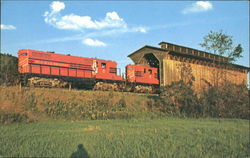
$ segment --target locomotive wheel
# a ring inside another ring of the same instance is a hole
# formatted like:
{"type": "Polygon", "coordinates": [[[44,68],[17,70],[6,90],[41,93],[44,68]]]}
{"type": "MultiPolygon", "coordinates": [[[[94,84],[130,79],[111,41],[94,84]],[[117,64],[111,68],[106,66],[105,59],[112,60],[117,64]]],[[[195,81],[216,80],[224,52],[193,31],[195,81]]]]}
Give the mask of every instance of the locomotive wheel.
{"type": "Polygon", "coordinates": [[[97,82],[94,87],[93,89],[96,90],[100,90],[107,91],[111,90],[112,91],[119,91],[119,87],[117,83],[111,83],[97,82]]]}
{"type": "Polygon", "coordinates": [[[152,86],[148,86],[139,85],[135,86],[134,90],[136,91],[134,92],[141,93],[153,93],[153,87],[152,86]]]}
{"type": "Polygon", "coordinates": [[[51,88],[49,87],[58,88],[64,87],[68,85],[68,83],[55,78],[53,79],[45,78],[35,77],[31,77],[33,78],[29,78],[28,81],[28,86],[35,87],[46,87],[51,88]]]}

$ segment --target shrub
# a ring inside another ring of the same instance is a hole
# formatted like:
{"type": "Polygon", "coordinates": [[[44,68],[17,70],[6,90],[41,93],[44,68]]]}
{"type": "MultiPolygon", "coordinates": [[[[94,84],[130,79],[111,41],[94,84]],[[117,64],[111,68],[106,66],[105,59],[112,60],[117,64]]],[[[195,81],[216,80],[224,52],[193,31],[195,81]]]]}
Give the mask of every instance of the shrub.
{"type": "Polygon", "coordinates": [[[119,100],[118,105],[119,106],[123,108],[126,108],[127,105],[124,97],[123,97],[119,100]]]}
{"type": "Polygon", "coordinates": [[[34,94],[30,92],[26,92],[26,95],[24,96],[26,105],[26,110],[30,110],[34,112],[37,112],[38,111],[36,106],[37,102],[37,98],[34,94]]]}
{"type": "Polygon", "coordinates": [[[0,112],[0,123],[3,124],[17,123],[26,122],[24,123],[33,122],[33,120],[30,120],[28,116],[24,114],[16,113],[12,113],[0,112]]]}
{"type": "Polygon", "coordinates": [[[180,113],[184,115],[191,116],[199,116],[200,114],[200,106],[198,98],[196,94],[190,86],[186,84],[182,81],[177,81],[179,82],[175,82],[170,85],[163,87],[161,87],[160,94],[160,98],[159,100],[162,105],[162,109],[164,112],[171,113],[180,113]]]}
{"type": "Polygon", "coordinates": [[[224,82],[221,86],[217,87],[218,86],[210,87],[205,90],[204,88],[203,93],[203,94],[200,99],[200,101],[203,106],[203,114],[208,115],[206,116],[219,117],[238,118],[249,119],[249,101],[248,90],[245,84],[236,85],[236,84],[229,82],[224,82]]]}

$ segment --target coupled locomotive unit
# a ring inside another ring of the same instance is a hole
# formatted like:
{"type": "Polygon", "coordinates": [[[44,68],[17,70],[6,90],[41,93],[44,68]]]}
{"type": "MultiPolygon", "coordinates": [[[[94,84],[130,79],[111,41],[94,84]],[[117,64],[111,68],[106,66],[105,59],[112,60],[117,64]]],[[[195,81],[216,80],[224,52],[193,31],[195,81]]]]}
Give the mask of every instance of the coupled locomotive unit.
{"type": "Polygon", "coordinates": [[[105,60],[94,58],[79,57],[75,56],[59,54],[53,52],[49,52],[25,49],[23,49],[18,51],[18,70],[21,75],[22,73],[23,83],[28,86],[51,87],[64,87],[79,84],[77,85],[87,86],[91,85],[92,89],[107,90],[127,91],[146,92],[153,92],[155,87],[159,86],[158,72],[158,68],[139,65],[127,65],[126,67],[125,76],[121,75],[121,69],[117,68],[117,64],[115,61],[105,60]]]}

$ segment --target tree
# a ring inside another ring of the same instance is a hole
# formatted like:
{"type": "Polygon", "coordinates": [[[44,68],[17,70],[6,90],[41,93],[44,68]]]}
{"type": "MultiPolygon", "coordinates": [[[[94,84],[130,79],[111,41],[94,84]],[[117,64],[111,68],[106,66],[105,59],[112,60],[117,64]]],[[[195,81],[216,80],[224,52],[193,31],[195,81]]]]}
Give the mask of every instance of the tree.
{"type": "Polygon", "coordinates": [[[204,42],[199,45],[207,51],[213,53],[217,55],[223,56],[229,59],[226,61],[217,60],[213,59],[214,72],[212,74],[214,78],[214,84],[207,83],[210,85],[208,89],[204,89],[203,95],[200,99],[203,106],[203,114],[214,117],[230,117],[245,118],[249,119],[249,111],[248,107],[249,103],[248,96],[248,91],[246,86],[243,82],[240,86],[229,81],[228,82],[225,74],[230,72],[224,70],[234,66],[232,63],[236,61],[237,59],[242,57],[243,49],[240,44],[234,45],[233,41],[233,37],[224,33],[221,29],[219,32],[214,31],[210,31],[204,38],[204,42]],[[224,79],[219,85],[219,80],[224,79]],[[224,66],[221,68],[220,66],[224,66]]]}
{"type": "Polygon", "coordinates": [[[203,38],[204,42],[199,44],[201,47],[205,48],[205,50],[214,54],[226,57],[229,60],[221,62],[220,60],[213,59],[213,66],[214,68],[212,73],[213,83],[212,85],[217,86],[219,85],[220,80],[227,80],[226,76],[226,72],[222,69],[217,69],[222,65],[228,67],[232,66],[231,62],[232,63],[235,62],[238,58],[242,57],[243,48],[242,48],[240,44],[239,44],[236,46],[234,46],[233,41],[233,37],[230,35],[225,34],[222,30],[221,30],[217,32],[215,31],[211,31],[203,38]]]}
{"type": "Polygon", "coordinates": [[[233,37],[222,32],[224,31],[220,30],[219,32],[213,31],[211,31],[203,38],[204,42],[199,44],[201,47],[205,48],[205,50],[214,54],[215,54],[228,57],[230,59],[227,61],[231,63],[234,62],[239,58],[242,57],[243,47],[242,49],[241,44],[239,44],[236,46],[234,46],[233,41],[233,37]]]}
{"type": "Polygon", "coordinates": [[[6,85],[15,85],[18,81],[18,67],[17,65],[18,61],[17,57],[15,57],[9,54],[4,54],[0,53],[0,86],[1,84],[6,85]]]}

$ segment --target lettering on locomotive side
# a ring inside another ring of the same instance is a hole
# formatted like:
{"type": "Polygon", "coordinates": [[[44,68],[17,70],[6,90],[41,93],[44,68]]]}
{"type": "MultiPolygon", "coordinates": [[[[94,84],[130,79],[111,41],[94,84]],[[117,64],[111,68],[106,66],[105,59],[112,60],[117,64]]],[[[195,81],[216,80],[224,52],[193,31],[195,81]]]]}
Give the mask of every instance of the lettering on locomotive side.
{"type": "Polygon", "coordinates": [[[98,73],[98,61],[94,60],[93,61],[92,69],[93,69],[92,73],[94,74],[98,73]]]}

